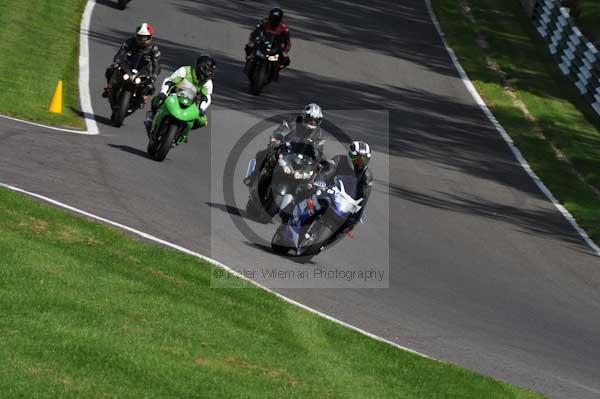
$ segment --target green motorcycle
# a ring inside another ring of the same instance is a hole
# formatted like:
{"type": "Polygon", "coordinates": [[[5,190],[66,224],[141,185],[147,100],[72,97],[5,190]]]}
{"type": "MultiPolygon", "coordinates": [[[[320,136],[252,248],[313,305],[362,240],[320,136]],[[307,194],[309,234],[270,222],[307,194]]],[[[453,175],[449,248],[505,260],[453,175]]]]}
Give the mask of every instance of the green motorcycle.
{"type": "Polygon", "coordinates": [[[200,117],[201,113],[199,106],[196,102],[197,92],[196,87],[187,81],[182,81],[179,85],[175,86],[158,109],[152,121],[151,129],[148,131],[149,141],[147,151],[150,156],[157,161],[162,162],[166,157],[170,149],[186,141],[188,135],[194,124],[194,121],[200,117]]]}

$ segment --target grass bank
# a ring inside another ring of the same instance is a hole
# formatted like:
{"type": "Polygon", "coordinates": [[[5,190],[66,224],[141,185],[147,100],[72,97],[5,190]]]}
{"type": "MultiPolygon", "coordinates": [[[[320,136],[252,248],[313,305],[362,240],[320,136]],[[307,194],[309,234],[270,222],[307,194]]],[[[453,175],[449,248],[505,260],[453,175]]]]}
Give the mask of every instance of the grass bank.
{"type": "Polygon", "coordinates": [[[33,1],[11,0],[1,0],[0,5],[0,70],[0,86],[2,90],[0,97],[0,113],[49,124],[84,128],[84,122],[77,112],[80,108],[78,94],[79,27],[82,13],[87,0],[37,0],[33,1]],[[64,100],[63,114],[52,114],[46,111],[57,80],[63,80],[64,84],[63,92],[64,100]]]}
{"type": "Polygon", "coordinates": [[[454,366],[426,359],[371,339],[291,305],[264,291],[254,288],[210,288],[212,266],[196,258],[159,246],[132,239],[118,231],[50,207],[0,188],[0,301],[2,308],[0,323],[0,391],[7,397],[102,397],[305,398],[488,398],[533,399],[541,396],[454,366]]]}
{"type": "Polygon", "coordinates": [[[535,30],[531,21],[524,14],[519,0],[433,0],[434,8],[449,42],[476,88],[499,121],[504,126],[535,172],[596,242],[600,242],[600,126],[600,119],[580,96],[573,85],[562,75],[555,62],[548,53],[547,47],[535,30]]]}

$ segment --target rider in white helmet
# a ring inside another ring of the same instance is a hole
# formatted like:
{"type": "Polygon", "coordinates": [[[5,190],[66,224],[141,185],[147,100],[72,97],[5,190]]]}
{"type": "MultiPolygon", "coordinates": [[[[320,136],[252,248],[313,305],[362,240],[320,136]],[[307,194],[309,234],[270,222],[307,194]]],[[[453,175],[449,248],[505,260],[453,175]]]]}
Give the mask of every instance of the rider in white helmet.
{"type": "Polygon", "coordinates": [[[135,36],[128,39],[123,43],[114,57],[111,65],[105,72],[105,76],[107,80],[107,84],[102,93],[102,97],[108,97],[113,85],[117,83],[115,72],[121,64],[129,62],[138,62],[133,67],[141,70],[145,70],[151,78],[151,82],[143,89],[144,101],[149,96],[153,94],[155,90],[154,84],[161,70],[160,62],[161,53],[156,43],[154,43],[153,38],[155,31],[153,26],[149,23],[143,23],[135,29],[135,36]]]}
{"type": "Polygon", "coordinates": [[[347,154],[334,156],[330,161],[323,164],[321,168],[321,179],[325,182],[326,186],[334,185],[334,180],[336,176],[353,175],[357,178],[357,183],[355,200],[362,200],[360,203],[361,207],[359,211],[350,215],[345,222],[339,229],[324,245],[328,245],[339,238],[341,235],[346,233],[351,234],[354,227],[362,218],[365,209],[370,196],[373,183],[373,176],[369,167],[369,163],[372,157],[370,145],[363,141],[353,141],[350,145],[347,154]]]}
{"type": "Polygon", "coordinates": [[[323,142],[320,126],[323,119],[323,115],[321,107],[315,103],[311,103],[306,105],[300,115],[298,115],[295,122],[284,121],[272,134],[274,141],[265,149],[258,152],[255,157],[256,161],[255,168],[251,175],[244,179],[244,183],[248,186],[252,185],[254,179],[263,167],[267,167],[272,171],[275,165],[276,161],[275,157],[279,146],[282,142],[290,142],[299,141],[309,143],[313,145],[319,161],[322,156],[324,141],[323,142]]]}

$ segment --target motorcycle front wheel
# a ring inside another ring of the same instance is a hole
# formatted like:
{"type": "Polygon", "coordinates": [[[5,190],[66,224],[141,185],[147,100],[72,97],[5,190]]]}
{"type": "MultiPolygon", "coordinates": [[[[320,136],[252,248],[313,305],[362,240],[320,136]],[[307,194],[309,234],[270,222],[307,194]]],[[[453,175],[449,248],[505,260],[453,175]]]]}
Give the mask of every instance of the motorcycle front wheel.
{"type": "Polygon", "coordinates": [[[121,92],[118,109],[114,110],[111,119],[115,127],[120,127],[123,123],[124,119],[127,114],[129,107],[131,99],[132,93],[131,91],[126,90],[121,92]]]}
{"type": "Polygon", "coordinates": [[[288,253],[290,249],[290,247],[282,245],[281,246],[281,242],[283,235],[283,234],[287,226],[285,225],[281,225],[277,230],[274,235],[271,242],[271,249],[272,247],[274,253],[282,255],[288,253]]]}
{"type": "Polygon", "coordinates": [[[317,220],[310,225],[308,229],[304,230],[299,241],[298,246],[296,250],[296,256],[300,257],[304,257],[308,256],[311,257],[319,253],[323,241],[322,236],[325,227],[321,220],[317,220]],[[308,234],[310,238],[306,238],[304,234],[308,234]]]}
{"type": "Polygon", "coordinates": [[[174,140],[179,130],[179,126],[175,123],[171,123],[165,128],[166,130],[158,142],[157,147],[153,155],[156,161],[161,162],[165,159],[168,153],[172,147],[174,140]]]}
{"type": "Polygon", "coordinates": [[[260,64],[255,67],[252,75],[251,84],[251,94],[258,96],[266,84],[267,78],[267,72],[265,66],[260,64]]]}

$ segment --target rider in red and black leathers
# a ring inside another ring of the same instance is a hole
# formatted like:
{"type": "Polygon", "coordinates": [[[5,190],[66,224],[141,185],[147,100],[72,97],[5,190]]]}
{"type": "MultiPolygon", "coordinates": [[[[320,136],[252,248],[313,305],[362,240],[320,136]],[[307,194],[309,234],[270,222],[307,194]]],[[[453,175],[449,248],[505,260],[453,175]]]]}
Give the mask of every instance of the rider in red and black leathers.
{"type": "Polygon", "coordinates": [[[253,49],[255,45],[255,40],[263,33],[270,33],[280,37],[282,57],[281,55],[279,66],[280,70],[290,65],[290,60],[288,53],[291,48],[291,44],[288,25],[282,22],[283,16],[283,11],[279,8],[273,8],[270,11],[268,16],[258,24],[250,35],[249,41],[245,47],[246,57],[247,60],[251,59],[253,55],[253,49]]]}

